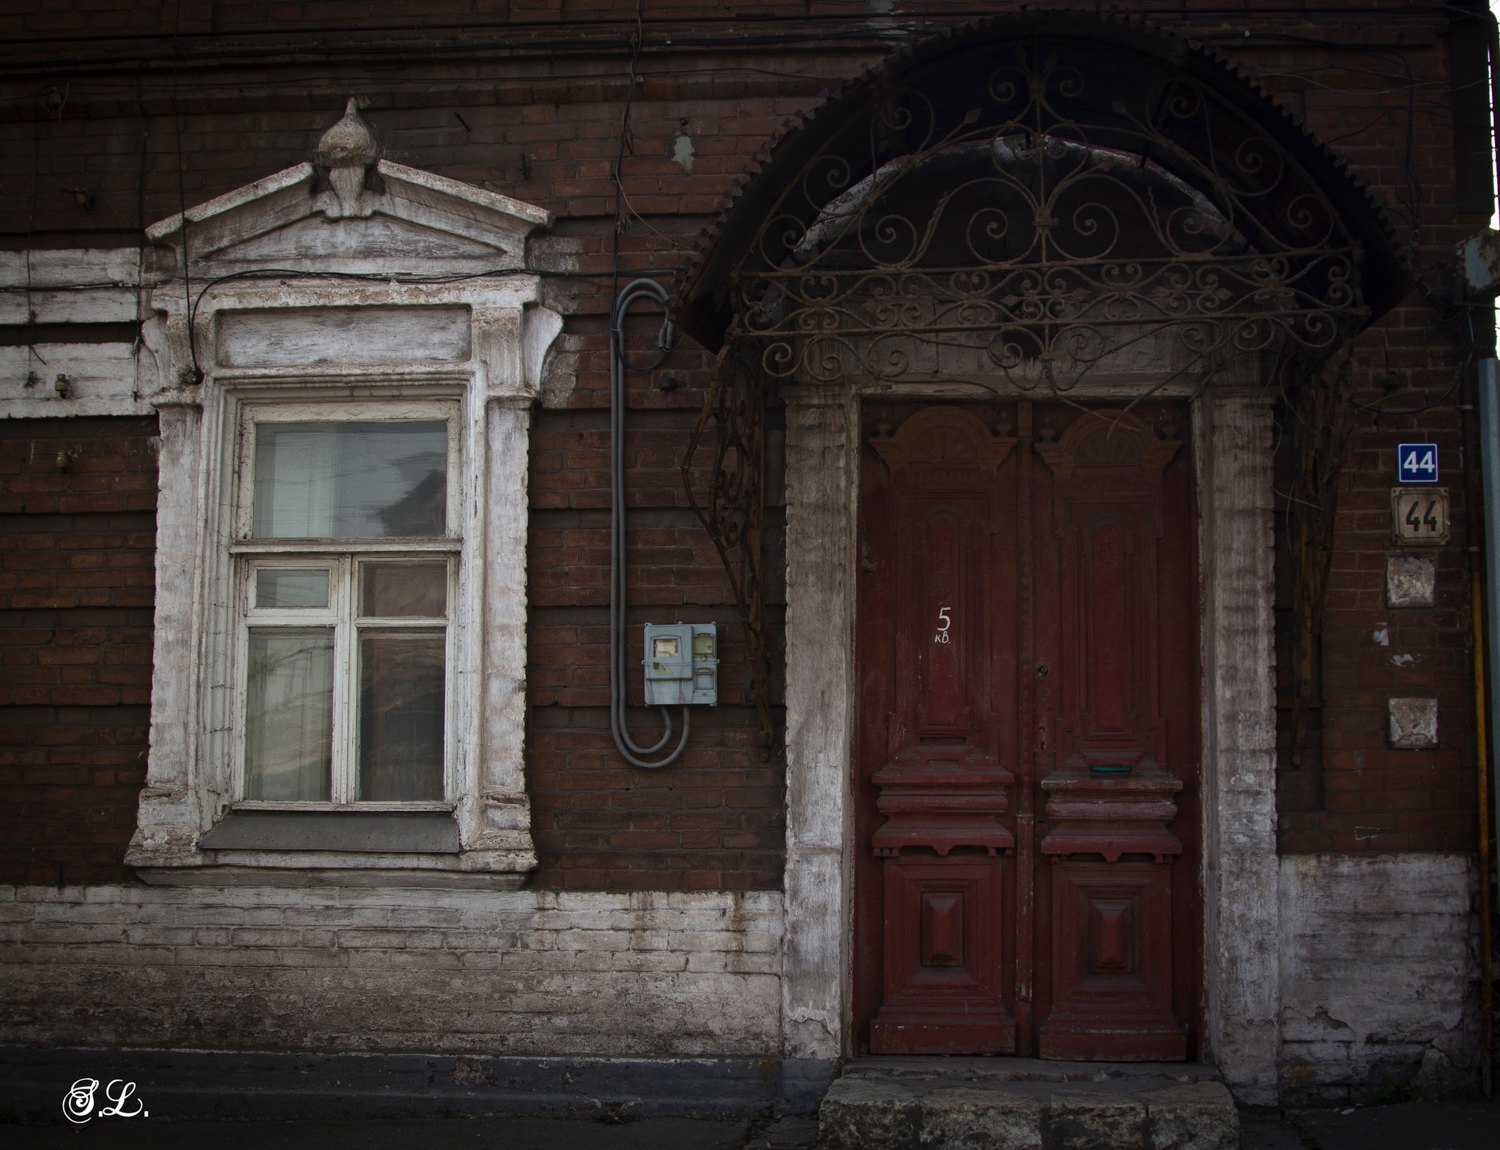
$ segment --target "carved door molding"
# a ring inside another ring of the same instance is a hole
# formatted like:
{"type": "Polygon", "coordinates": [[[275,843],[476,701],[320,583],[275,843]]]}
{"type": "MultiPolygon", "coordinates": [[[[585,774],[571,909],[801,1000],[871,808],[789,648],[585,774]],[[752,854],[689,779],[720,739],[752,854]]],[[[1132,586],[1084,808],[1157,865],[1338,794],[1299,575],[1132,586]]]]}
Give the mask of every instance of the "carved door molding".
{"type": "Polygon", "coordinates": [[[1196,588],[1192,478],[1182,440],[1185,411],[1164,406],[1140,415],[1025,402],[971,406],[872,405],[866,413],[859,542],[857,725],[856,1023],[873,1053],[1032,1053],[1055,1058],[1173,1059],[1192,1053],[1198,964],[1196,588]]]}

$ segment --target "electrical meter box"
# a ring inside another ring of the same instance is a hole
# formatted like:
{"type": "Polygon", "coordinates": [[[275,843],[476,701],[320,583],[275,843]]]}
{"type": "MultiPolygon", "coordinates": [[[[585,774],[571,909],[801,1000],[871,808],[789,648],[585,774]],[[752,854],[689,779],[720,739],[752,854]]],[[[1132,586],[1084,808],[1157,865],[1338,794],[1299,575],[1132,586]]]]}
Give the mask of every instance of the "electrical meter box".
{"type": "Polygon", "coordinates": [[[644,678],[646,704],[662,706],[702,704],[713,705],[717,703],[717,637],[715,623],[659,625],[647,623],[644,628],[645,641],[644,678]]]}

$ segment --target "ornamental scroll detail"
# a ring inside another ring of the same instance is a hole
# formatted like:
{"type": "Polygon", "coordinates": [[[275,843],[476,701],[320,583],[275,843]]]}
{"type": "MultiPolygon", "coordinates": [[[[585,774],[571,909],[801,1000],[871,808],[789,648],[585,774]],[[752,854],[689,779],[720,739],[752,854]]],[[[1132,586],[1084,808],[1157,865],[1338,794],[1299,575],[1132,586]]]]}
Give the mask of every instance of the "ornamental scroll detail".
{"type": "Polygon", "coordinates": [[[713,451],[706,501],[693,500],[730,574],[745,625],[761,734],[768,750],[774,741],[761,549],[765,505],[764,418],[776,385],[943,382],[1059,394],[1083,385],[1188,379],[1194,387],[1229,358],[1255,356],[1263,379],[1326,360],[1370,319],[1359,276],[1364,252],[1317,180],[1263,125],[1264,108],[1252,109],[1194,74],[1131,68],[1129,54],[1101,50],[1097,41],[1044,37],[870,81],[786,140],[780,157],[737,209],[758,212],[758,223],[727,276],[729,331],[683,466],[687,485],[698,451],[713,451]]]}
{"type": "Polygon", "coordinates": [[[815,382],[1000,376],[1020,390],[1066,391],[1091,375],[1155,365],[1176,372],[1199,370],[1231,354],[1266,354],[1274,361],[1325,357],[1368,319],[1357,276],[1360,251],[1311,177],[1242,110],[1217,91],[1183,74],[1132,88],[1033,45],[1021,47],[986,76],[945,77],[941,90],[883,89],[823,142],[776,194],[732,283],[734,319],[731,337],[748,345],[769,377],[815,382]]]}

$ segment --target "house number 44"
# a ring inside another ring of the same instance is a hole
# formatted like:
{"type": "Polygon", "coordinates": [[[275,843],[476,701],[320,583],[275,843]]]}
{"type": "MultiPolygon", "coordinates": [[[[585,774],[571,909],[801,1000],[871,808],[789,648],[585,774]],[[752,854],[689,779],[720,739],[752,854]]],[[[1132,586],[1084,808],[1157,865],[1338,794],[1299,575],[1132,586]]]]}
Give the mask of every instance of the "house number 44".
{"type": "Polygon", "coordinates": [[[1392,533],[1396,544],[1412,546],[1445,544],[1449,538],[1449,515],[1448,492],[1446,488],[1426,487],[1397,487],[1392,490],[1392,533]]]}
{"type": "Polygon", "coordinates": [[[950,615],[951,607],[941,606],[938,613],[939,625],[933,641],[935,644],[946,645],[952,641],[949,632],[951,624],[951,619],[950,615]]]}

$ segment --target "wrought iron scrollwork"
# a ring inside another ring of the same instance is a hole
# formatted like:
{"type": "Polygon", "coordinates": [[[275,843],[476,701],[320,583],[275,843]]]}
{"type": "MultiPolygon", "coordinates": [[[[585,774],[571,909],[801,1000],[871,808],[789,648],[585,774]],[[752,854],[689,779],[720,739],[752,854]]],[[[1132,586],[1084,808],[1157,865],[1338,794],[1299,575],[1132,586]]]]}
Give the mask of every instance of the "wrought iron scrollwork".
{"type": "Polygon", "coordinates": [[[683,474],[711,432],[717,442],[707,505],[698,509],[725,562],[744,618],[763,736],[770,747],[771,727],[761,571],[765,393],[775,382],[865,384],[969,381],[1031,393],[1065,393],[1095,377],[1203,378],[1231,357],[1255,356],[1262,379],[1306,375],[1369,321],[1361,242],[1295,149],[1265,126],[1264,112],[1189,70],[1116,75],[1098,61],[1121,59],[1065,38],[1011,42],[1004,59],[975,68],[976,52],[952,68],[924,67],[904,77],[881,76],[834,109],[817,134],[792,137],[772,181],[754,189],[759,223],[726,274],[728,333],[683,474]]]}
{"type": "Polygon", "coordinates": [[[820,381],[998,374],[1020,390],[1065,389],[1135,353],[1185,369],[1229,353],[1270,353],[1277,358],[1326,355],[1367,318],[1356,272],[1361,253],[1330,205],[1294,168],[1284,150],[1213,90],[1181,74],[1121,98],[1099,90],[1109,84],[1035,47],[1024,47],[983,80],[958,78],[944,91],[891,90],[822,145],[785,186],[764,219],[734,285],[737,338],[756,349],[758,368],[774,378],[820,381]],[[1231,147],[1222,140],[1226,122],[1245,128],[1231,147]]]}

